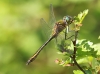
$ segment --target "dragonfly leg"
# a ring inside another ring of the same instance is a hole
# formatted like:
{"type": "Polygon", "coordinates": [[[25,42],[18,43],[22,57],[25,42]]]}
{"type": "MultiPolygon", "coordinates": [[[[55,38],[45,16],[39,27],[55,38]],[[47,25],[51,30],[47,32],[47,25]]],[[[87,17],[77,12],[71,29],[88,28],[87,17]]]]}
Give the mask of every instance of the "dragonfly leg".
{"type": "Polygon", "coordinates": [[[65,30],[65,40],[68,39],[66,38],[69,31],[69,26],[67,26],[65,30]]]}
{"type": "Polygon", "coordinates": [[[68,33],[73,31],[75,30],[70,30],[69,26],[67,26],[65,30],[65,40],[71,39],[72,42],[72,39],[71,38],[75,35],[71,35],[70,37],[68,37],[68,33]]]}
{"type": "Polygon", "coordinates": [[[75,35],[71,35],[71,36],[66,39],[66,40],[71,39],[72,42],[72,39],[71,38],[75,35]]]}

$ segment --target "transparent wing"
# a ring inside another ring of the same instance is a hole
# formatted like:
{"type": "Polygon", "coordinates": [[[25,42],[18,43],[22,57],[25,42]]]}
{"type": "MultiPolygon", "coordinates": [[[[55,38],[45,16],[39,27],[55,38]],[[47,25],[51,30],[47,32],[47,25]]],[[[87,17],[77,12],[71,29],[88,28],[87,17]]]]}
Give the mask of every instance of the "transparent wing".
{"type": "Polygon", "coordinates": [[[50,4],[50,8],[49,15],[49,23],[50,27],[54,28],[52,27],[54,26],[56,21],[54,13],[52,4],[50,4]]]}
{"type": "Polygon", "coordinates": [[[68,45],[70,41],[73,40],[74,36],[74,31],[69,31],[69,26],[68,26],[58,35],[57,40],[57,44],[61,43],[64,39],[68,45]]]}
{"type": "Polygon", "coordinates": [[[45,26],[50,28],[48,25],[48,24],[42,17],[40,20],[41,25],[44,27],[45,26]],[[44,25],[44,26],[43,26],[43,25],[44,25]]]}
{"type": "Polygon", "coordinates": [[[52,29],[50,27],[46,21],[42,18],[41,17],[40,21],[42,32],[43,35],[45,39],[48,39],[50,37],[52,29]]]}
{"type": "Polygon", "coordinates": [[[52,4],[50,4],[49,19],[49,20],[48,24],[42,17],[40,20],[40,22],[42,27],[42,31],[45,37],[46,36],[48,39],[50,37],[52,30],[52,29],[55,24],[56,20],[54,15],[53,8],[52,4]]]}

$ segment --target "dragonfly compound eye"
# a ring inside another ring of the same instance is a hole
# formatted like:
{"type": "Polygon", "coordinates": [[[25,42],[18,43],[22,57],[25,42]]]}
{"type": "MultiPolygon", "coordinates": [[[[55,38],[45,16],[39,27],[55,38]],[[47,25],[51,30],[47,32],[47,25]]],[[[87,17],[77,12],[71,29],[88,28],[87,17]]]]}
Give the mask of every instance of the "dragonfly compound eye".
{"type": "Polygon", "coordinates": [[[71,24],[73,20],[74,19],[70,16],[64,16],[63,21],[69,23],[67,24],[71,24]]]}

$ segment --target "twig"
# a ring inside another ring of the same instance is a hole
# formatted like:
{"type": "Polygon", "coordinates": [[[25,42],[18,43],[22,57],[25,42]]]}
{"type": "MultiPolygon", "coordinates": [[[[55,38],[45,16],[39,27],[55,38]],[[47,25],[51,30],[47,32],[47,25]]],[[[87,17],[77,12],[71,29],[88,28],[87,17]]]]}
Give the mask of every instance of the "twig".
{"type": "Polygon", "coordinates": [[[87,74],[85,72],[77,62],[75,58],[76,58],[76,50],[77,52],[76,44],[78,33],[78,31],[76,31],[75,34],[75,40],[73,41],[74,49],[73,56],[70,56],[73,60],[76,66],[85,74],[87,74]]]}
{"type": "Polygon", "coordinates": [[[75,65],[85,74],[87,74],[85,72],[80,66],[77,62],[76,59],[71,56],[70,56],[73,60],[75,65]]]}
{"type": "Polygon", "coordinates": [[[73,58],[76,58],[76,53],[77,49],[76,48],[76,44],[78,33],[78,31],[76,31],[75,34],[75,40],[73,41],[74,47],[74,51],[73,55],[74,53],[73,58]]]}

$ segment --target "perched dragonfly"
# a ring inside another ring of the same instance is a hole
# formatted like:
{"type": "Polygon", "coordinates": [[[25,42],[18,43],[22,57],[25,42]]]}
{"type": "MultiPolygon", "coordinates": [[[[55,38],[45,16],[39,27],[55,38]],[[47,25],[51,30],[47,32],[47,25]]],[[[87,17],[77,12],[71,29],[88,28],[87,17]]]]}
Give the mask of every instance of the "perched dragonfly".
{"type": "MultiPolygon", "coordinates": [[[[57,37],[59,34],[61,32],[68,26],[73,22],[73,18],[70,16],[64,16],[63,19],[59,20],[60,21],[55,22],[54,26],[52,30],[52,33],[49,39],[40,47],[32,57],[28,60],[26,65],[28,65],[33,61],[34,61],[43,48],[53,39],[57,37]]],[[[53,9],[53,6],[51,4],[50,7],[50,11],[54,17],[53,9]]],[[[52,25],[52,21],[53,21],[52,19],[51,23],[52,25]]]]}

